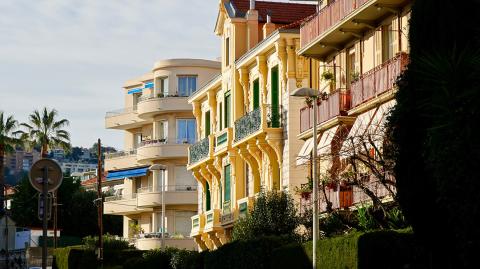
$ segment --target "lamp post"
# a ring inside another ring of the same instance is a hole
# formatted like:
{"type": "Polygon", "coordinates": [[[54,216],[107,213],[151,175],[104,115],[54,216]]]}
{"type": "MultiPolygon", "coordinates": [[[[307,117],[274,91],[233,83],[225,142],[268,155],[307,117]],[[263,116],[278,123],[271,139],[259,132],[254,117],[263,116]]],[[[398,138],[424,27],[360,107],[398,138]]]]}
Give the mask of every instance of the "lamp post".
{"type": "Polygon", "coordinates": [[[312,162],[313,170],[313,226],[313,248],[312,258],[313,262],[313,269],[316,269],[317,257],[316,251],[317,249],[317,243],[319,230],[318,207],[318,188],[317,153],[317,101],[321,96],[318,90],[313,89],[309,88],[299,88],[294,90],[290,95],[294,97],[309,97],[313,99],[313,158],[312,162]]]}
{"type": "Polygon", "coordinates": [[[161,198],[162,209],[161,220],[161,248],[163,252],[165,249],[165,239],[164,235],[165,229],[165,203],[164,199],[165,195],[165,171],[167,167],[165,165],[159,164],[154,164],[149,167],[150,172],[151,171],[161,171],[161,179],[162,177],[161,184],[161,193],[162,191],[161,198]]]}

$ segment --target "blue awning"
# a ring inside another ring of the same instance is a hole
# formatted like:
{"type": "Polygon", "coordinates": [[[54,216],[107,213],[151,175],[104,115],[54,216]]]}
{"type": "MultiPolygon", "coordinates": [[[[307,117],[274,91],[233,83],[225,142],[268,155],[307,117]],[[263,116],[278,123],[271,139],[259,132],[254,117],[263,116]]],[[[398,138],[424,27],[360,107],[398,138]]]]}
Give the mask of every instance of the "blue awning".
{"type": "Polygon", "coordinates": [[[144,84],[144,88],[151,88],[149,89],[154,88],[154,83],[152,82],[148,82],[144,84]]]}
{"type": "Polygon", "coordinates": [[[148,167],[143,167],[141,168],[135,168],[126,170],[108,171],[108,174],[106,179],[109,180],[122,179],[128,177],[138,177],[147,175],[148,169],[148,167]]]}
{"type": "Polygon", "coordinates": [[[136,89],[132,89],[128,91],[128,94],[130,94],[142,92],[143,88],[134,88],[136,89]]]}

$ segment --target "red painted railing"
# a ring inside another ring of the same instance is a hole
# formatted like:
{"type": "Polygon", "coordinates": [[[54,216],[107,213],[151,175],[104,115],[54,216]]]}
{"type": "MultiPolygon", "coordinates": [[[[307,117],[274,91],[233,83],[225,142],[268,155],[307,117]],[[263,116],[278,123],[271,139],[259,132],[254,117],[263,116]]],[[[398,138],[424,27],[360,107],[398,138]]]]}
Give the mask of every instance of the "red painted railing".
{"type": "Polygon", "coordinates": [[[342,20],[356,9],[364,4],[370,0],[336,0],[323,8],[314,16],[308,21],[302,25],[300,29],[301,41],[301,47],[303,48],[307,45],[317,37],[321,35],[325,32],[331,27],[337,23],[342,20]]]}
{"type": "MultiPolygon", "coordinates": [[[[350,108],[351,99],[350,97],[350,93],[348,90],[340,89],[328,96],[328,99],[324,100],[317,104],[317,114],[318,124],[322,123],[337,116],[341,115],[345,115],[350,108]]],[[[313,106],[308,106],[300,109],[300,132],[303,132],[313,127],[313,106]]]]}
{"type": "Polygon", "coordinates": [[[356,81],[351,84],[352,108],[377,96],[393,88],[397,78],[406,67],[408,63],[408,54],[403,52],[393,58],[365,73],[356,81]]]}

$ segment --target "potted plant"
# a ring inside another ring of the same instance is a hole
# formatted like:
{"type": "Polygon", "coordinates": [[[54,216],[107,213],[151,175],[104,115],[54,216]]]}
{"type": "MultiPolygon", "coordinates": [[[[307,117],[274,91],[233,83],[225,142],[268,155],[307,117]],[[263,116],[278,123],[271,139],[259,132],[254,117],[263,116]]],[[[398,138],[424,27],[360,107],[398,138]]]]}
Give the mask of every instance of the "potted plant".
{"type": "Polygon", "coordinates": [[[295,192],[300,195],[302,199],[309,199],[311,195],[313,188],[313,182],[312,178],[308,177],[307,176],[308,182],[309,183],[301,184],[300,187],[295,187],[295,192]]]}
{"type": "Polygon", "coordinates": [[[351,75],[351,83],[353,83],[359,80],[360,78],[360,73],[358,71],[354,71],[351,75]]]}

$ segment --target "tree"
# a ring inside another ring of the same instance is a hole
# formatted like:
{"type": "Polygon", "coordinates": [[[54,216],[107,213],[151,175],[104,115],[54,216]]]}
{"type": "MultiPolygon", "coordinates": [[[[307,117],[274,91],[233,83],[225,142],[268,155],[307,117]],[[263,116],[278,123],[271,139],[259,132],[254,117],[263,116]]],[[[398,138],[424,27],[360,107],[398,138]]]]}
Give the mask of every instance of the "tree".
{"type": "Polygon", "coordinates": [[[42,157],[46,157],[50,149],[57,148],[61,148],[67,151],[69,151],[71,147],[70,142],[70,133],[63,129],[63,128],[69,125],[69,121],[66,119],[57,120],[58,114],[57,110],[53,109],[49,111],[46,107],[40,113],[37,109],[31,114],[29,116],[29,123],[22,123],[21,126],[25,127],[27,131],[24,136],[25,140],[29,140],[30,147],[41,146],[41,153],[42,157]]]}
{"type": "Polygon", "coordinates": [[[412,7],[409,36],[410,44],[410,64],[398,82],[397,104],[390,119],[395,147],[395,173],[399,203],[415,233],[431,253],[431,268],[474,268],[477,264],[477,250],[480,246],[480,209],[478,199],[478,191],[480,187],[480,177],[477,169],[480,158],[480,128],[478,121],[480,114],[480,46],[478,17],[480,6],[478,1],[466,0],[460,4],[456,1],[448,0],[439,5],[438,0],[415,1],[412,7]]]}
{"type": "Polygon", "coordinates": [[[295,230],[300,224],[300,220],[297,215],[297,211],[292,198],[288,193],[275,191],[269,192],[262,191],[256,200],[252,211],[248,213],[246,217],[242,218],[234,224],[233,232],[232,236],[233,240],[249,240],[265,236],[286,236],[297,237],[295,230]]]}
{"type": "MultiPolygon", "coordinates": [[[[58,223],[63,235],[83,237],[89,235],[93,235],[97,233],[97,208],[93,202],[97,197],[97,193],[93,191],[86,191],[82,188],[79,180],[76,180],[69,176],[65,176],[61,185],[58,190],[58,201],[61,205],[58,211],[58,223]]],[[[41,221],[38,220],[37,213],[38,192],[29,184],[28,177],[24,177],[16,187],[16,191],[12,198],[12,217],[16,222],[17,226],[22,227],[41,227],[41,221]]],[[[112,234],[121,235],[122,231],[122,220],[121,216],[112,216],[106,215],[104,223],[104,232],[112,234]]]]}
{"type": "Polygon", "coordinates": [[[4,207],[4,198],[5,190],[4,192],[5,181],[4,162],[4,158],[6,153],[14,151],[16,145],[18,145],[21,143],[21,139],[17,138],[18,133],[19,135],[19,130],[17,130],[18,122],[11,116],[7,116],[3,114],[5,113],[0,111],[0,213],[4,214],[3,213],[4,207]]]}

